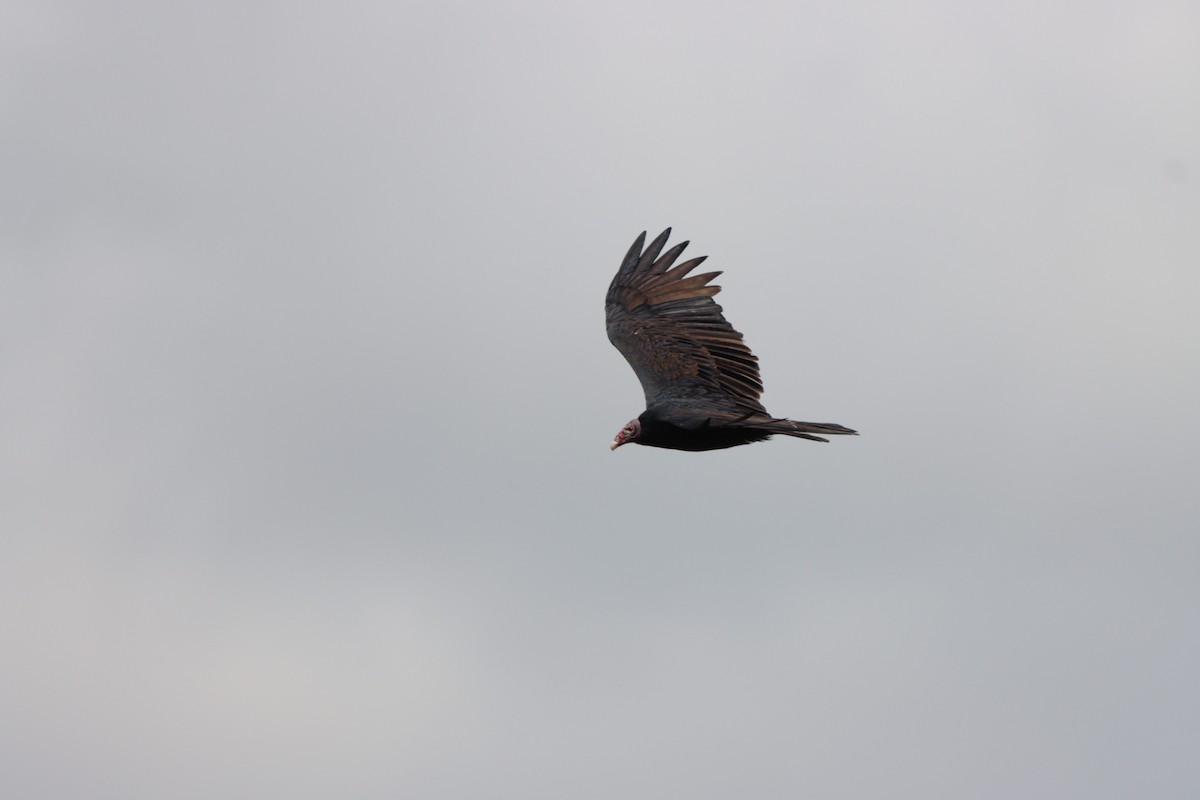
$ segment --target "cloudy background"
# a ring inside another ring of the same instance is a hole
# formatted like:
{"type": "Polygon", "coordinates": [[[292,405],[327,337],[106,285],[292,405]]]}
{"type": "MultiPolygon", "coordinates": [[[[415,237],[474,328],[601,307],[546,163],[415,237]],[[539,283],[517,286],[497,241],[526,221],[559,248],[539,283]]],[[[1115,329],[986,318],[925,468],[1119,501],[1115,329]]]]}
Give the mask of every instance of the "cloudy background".
{"type": "Polygon", "coordinates": [[[1193,2],[839,3],[93,3],[16,0],[0,13],[0,796],[109,798],[1195,798],[1200,790],[1200,412],[1200,10],[1193,2]],[[823,445],[787,440],[703,455],[607,446],[614,432],[642,409],[641,388],[603,333],[602,293],[630,241],[670,225],[724,274],[722,304],[760,357],[773,413],[855,426],[864,435],[823,445]]]}

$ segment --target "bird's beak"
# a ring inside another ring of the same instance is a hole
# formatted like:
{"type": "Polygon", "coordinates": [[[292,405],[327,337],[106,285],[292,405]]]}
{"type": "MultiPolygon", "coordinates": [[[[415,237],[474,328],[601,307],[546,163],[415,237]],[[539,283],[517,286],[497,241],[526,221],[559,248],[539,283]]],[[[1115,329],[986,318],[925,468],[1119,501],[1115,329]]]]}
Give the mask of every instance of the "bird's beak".
{"type": "Polygon", "coordinates": [[[610,451],[618,448],[622,443],[622,442],[619,438],[615,438],[611,443],[610,447],[610,451]]]}

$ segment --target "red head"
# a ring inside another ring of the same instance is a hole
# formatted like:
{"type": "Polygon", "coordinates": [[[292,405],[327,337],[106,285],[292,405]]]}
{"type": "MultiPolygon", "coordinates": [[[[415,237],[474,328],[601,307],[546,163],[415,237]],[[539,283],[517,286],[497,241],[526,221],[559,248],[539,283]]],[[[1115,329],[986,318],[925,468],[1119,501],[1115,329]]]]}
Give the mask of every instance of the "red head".
{"type": "Polygon", "coordinates": [[[610,445],[610,449],[614,450],[622,445],[635,441],[641,433],[641,424],[639,419],[633,419],[624,426],[617,434],[610,445]]]}

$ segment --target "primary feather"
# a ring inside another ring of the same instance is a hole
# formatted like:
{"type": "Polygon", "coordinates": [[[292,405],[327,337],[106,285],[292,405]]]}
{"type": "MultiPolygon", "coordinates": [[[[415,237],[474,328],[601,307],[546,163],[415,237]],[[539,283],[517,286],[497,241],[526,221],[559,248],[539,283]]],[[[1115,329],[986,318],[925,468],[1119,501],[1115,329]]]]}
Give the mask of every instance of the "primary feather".
{"type": "Polygon", "coordinates": [[[780,434],[826,442],[820,435],[855,434],[853,430],[837,424],[799,422],[770,416],[759,401],[763,390],[757,360],[739,333],[724,318],[721,307],[713,299],[721,287],[710,284],[720,271],[689,275],[706,257],[699,257],[674,265],[689,242],[681,242],[662,254],[671,231],[669,227],[644,248],[646,232],[638,236],[623,260],[605,296],[608,339],[628,361],[643,386],[647,409],[618,433],[612,448],[629,442],[683,450],[720,449],[761,440],[780,434]]]}

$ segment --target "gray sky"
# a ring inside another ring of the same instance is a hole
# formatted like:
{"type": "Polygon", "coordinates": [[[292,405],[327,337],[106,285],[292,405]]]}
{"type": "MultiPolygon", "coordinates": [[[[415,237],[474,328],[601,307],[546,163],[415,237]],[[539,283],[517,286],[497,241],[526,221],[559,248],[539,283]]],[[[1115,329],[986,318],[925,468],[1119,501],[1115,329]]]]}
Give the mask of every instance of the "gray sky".
{"type": "Polygon", "coordinates": [[[4,555],[0,567],[0,796],[109,798],[985,798],[1195,798],[1200,791],[1200,580],[1200,312],[1200,9],[1193,2],[837,3],[534,3],[90,3],[16,0],[0,10],[0,473],[4,555]],[[772,413],[851,425],[864,435],[823,445],[787,440],[707,454],[607,447],[614,432],[643,408],[638,382],[603,333],[602,293],[633,237],[671,225],[724,274],[721,304],[761,359],[772,413]]]}

